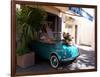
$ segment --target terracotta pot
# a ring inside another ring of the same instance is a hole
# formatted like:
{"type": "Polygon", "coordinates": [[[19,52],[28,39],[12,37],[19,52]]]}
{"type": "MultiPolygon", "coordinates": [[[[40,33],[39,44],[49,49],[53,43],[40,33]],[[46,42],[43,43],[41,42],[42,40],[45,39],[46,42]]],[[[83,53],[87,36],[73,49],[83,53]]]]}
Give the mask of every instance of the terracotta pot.
{"type": "Polygon", "coordinates": [[[20,56],[17,56],[17,65],[23,68],[25,68],[31,66],[35,64],[35,53],[34,52],[30,52],[32,53],[28,53],[20,56]]]}

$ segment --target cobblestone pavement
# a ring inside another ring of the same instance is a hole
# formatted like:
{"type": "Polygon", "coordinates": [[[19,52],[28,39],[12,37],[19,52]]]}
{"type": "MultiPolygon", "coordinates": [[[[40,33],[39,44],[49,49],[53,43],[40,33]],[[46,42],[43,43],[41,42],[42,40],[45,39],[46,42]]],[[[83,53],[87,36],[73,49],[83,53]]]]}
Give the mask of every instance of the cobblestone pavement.
{"type": "Polygon", "coordinates": [[[94,53],[95,55],[94,51],[88,51],[80,49],[79,48],[80,55],[77,59],[76,61],[71,64],[67,66],[66,66],[65,70],[66,68],[70,70],[81,69],[91,69],[95,68],[95,60],[94,53]]]}

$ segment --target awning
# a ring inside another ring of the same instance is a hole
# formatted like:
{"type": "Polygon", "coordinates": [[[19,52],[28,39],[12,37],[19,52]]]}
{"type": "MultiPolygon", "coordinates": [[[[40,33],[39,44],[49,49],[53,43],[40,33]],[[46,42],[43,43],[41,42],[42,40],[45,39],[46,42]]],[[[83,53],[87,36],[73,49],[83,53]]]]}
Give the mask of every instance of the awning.
{"type": "Polygon", "coordinates": [[[92,16],[87,12],[81,8],[71,7],[69,7],[69,11],[70,11],[79,15],[80,16],[85,18],[91,21],[93,21],[93,16],[92,16]]]}

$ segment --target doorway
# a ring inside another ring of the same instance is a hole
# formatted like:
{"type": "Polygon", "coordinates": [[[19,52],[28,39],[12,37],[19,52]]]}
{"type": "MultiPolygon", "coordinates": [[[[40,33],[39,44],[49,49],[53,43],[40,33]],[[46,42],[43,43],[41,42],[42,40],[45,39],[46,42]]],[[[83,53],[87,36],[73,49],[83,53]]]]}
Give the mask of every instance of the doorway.
{"type": "Polygon", "coordinates": [[[77,25],[75,25],[75,44],[77,44],[77,34],[78,28],[77,30],[77,25]]]}
{"type": "Polygon", "coordinates": [[[54,38],[58,38],[61,39],[61,33],[60,35],[61,29],[61,18],[55,14],[54,14],[47,12],[47,17],[46,21],[49,27],[51,28],[54,38]]]}

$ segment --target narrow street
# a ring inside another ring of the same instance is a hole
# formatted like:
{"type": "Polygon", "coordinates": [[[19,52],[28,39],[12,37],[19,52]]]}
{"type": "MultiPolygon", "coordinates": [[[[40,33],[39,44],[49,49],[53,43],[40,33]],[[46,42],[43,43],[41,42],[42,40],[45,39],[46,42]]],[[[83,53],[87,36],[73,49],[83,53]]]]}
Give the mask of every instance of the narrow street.
{"type": "Polygon", "coordinates": [[[41,71],[41,73],[47,73],[51,71],[52,72],[58,72],[56,71],[61,72],[63,72],[64,70],[64,72],[72,70],[87,69],[94,69],[95,68],[95,64],[94,60],[95,62],[94,57],[95,59],[94,55],[94,51],[90,50],[85,50],[81,48],[79,48],[80,55],[73,63],[69,64],[65,64],[57,69],[54,69],[50,66],[49,61],[45,61],[45,60],[40,61],[33,66],[26,68],[19,68],[18,66],[16,72],[18,73],[33,72],[35,74],[41,71]]]}
{"type": "Polygon", "coordinates": [[[95,64],[94,60],[95,62],[94,57],[95,59],[94,55],[94,51],[88,50],[79,49],[80,55],[75,62],[74,62],[68,66],[66,67],[71,70],[80,69],[93,69],[95,65],[95,64]]]}

